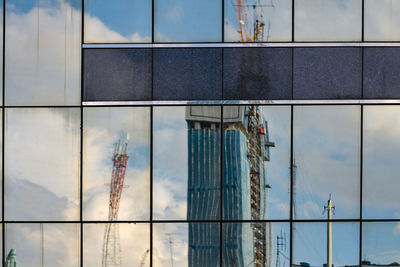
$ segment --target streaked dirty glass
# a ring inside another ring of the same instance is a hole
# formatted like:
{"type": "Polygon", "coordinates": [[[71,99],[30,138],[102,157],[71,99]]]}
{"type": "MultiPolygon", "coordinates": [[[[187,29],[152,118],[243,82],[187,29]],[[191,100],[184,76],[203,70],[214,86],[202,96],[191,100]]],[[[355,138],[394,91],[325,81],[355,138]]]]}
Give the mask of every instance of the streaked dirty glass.
{"type": "Polygon", "coordinates": [[[84,109],[83,118],[83,176],[84,182],[83,187],[83,220],[148,220],[150,216],[150,107],[89,107],[84,109]],[[120,201],[111,201],[111,194],[120,194],[120,201]],[[120,170],[126,174],[118,174],[119,166],[125,165],[120,170]],[[110,204],[117,208],[113,211],[109,208],[110,204]]]}
{"type": "Polygon", "coordinates": [[[275,266],[277,267],[290,266],[290,223],[258,222],[256,223],[224,223],[222,226],[222,266],[275,266]]]}
{"type": "Polygon", "coordinates": [[[84,35],[85,43],[146,43],[151,42],[152,30],[152,1],[146,0],[121,0],[117,1],[99,0],[86,0],[85,2],[84,35]]]}
{"type": "Polygon", "coordinates": [[[364,39],[367,41],[400,41],[400,16],[398,15],[400,12],[400,1],[396,0],[365,0],[364,5],[364,39]]]}
{"type": "Polygon", "coordinates": [[[195,0],[154,0],[154,30],[155,42],[222,42],[222,0],[205,0],[201,1],[195,0]]]}
{"type": "Polygon", "coordinates": [[[250,0],[246,1],[224,0],[224,16],[224,42],[266,42],[287,41],[291,41],[292,37],[292,0],[286,0],[277,1],[271,0],[250,0]]]}
{"type": "Polygon", "coordinates": [[[33,267],[50,266],[65,266],[76,267],[80,266],[80,224],[66,223],[53,224],[47,223],[37,223],[33,224],[25,223],[10,223],[5,225],[5,252],[9,257],[8,266],[15,266],[10,263],[14,263],[12,258],[16,258],[16,266],[29,266],[33,267]]]}
{"type": "Polygon", "coordinates": [[[399,207],[400,201],[398,191],[400,183],[399,177],[400,167],[398,163],[397,156],[400,150],[400,106],[364,106],[363,141],[363,204],[363,217],[369,219],[375,218],[390,219],[395,219],[399,218],[400,209],[399,207]]]}
{"type": "Polygon", "coordinates": [[[223,151],[223,218],[227,220],[256,220],[279,219],[289,219],[290,211],[290,107],[280,106],[224,106],[223,111],[224,124],[223,151]]]}
{"type": "Polygon", "coordinates": [[[220,106],[184,106],[180,107],[154,107],[153,112],[153,193],[155,197],[153,204],[153,219],[182,220],[217,220],[220,216],[220,124],[221,110],[220,106]]]}
{"type": "Polygon", "coordinates": [[[219,223],[155,223],[153,226],[153,266],[158,267],[168,267],[179,266],[183,267],[194,266],[219,266],[220,244],[219,223]]]}
{"type": "MultiPolygon", "coordinates": [[[[293,257],[292,261],[294,266],[320,266],[327,267],[328,241],[327,233],[328,223],[310,223],[294,223],[292,227],[293,241],[293,257]]],[[[331,225],[332,266],[359,266],[359,228],[360,226],[358,222],[333,222],[331,225]]]]}
{"type": "Polygon", "coordinates": [[[7,105],[30,105],[34,106],[43,105],[79,105],[80,101],[81,75],[81,0],[68,0],[64,1],[50,0],[45,1],[41,0],[8,0],[6,9],[5,44],[6,48],[5,61],[6,66],[5,73],[5,100],[7,105]]]}
{"type": "Polygon", "coordinates": [[[297,219],[327,219],[327,213],[323,210],[330,198],[336,208],[333,219],[359,219],[360,191],[360,139],[361,111],[360,106],[294,106],[293,129],[293,172],[293,216],[297,219]]]}
{"type": "Polygon", "coordinates": [[[11,108],[6,110],[5,119],[5,167],[5,220],[30,220],[39,221],[56,220],[60,221],[71,220],[79,220],[80,206],[80,108],[11,108]]]}
{"type": "Polygon", "coordinates": [[[361,41],[362,29],[362,0],[295,0],[294,20],[294,41],[361,41]]]}
{"type": "Polygon", "coordinates": [[[131,223],[100,223],[96,224],[83,224],[83,266],[89,267],[96,266],[115,266],[115,262],[119,263],[118,266],[122,267],[141,266],[146,267],[150,266],[150,225],[147,223],[139,223],[135,224],[131,223]],[[111,246],[105,246],[105,240],[109,241],[111,246]],[[116,261],[110,261],[110,256],[114,256],[116,261]],[[114,244],[117,250],[112,249],[114,244]],[[118,235],[118,239],[114,238],[118,235]]]}

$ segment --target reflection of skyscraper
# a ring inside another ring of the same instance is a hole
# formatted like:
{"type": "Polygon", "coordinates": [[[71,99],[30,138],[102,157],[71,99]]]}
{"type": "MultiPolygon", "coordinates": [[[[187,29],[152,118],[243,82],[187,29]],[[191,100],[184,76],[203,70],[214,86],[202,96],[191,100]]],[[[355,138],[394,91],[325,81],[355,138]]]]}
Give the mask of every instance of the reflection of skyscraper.
{"type": "MultiPolygon", "coordinates": [[[[229,106],[224,108],[223,167],[223,218],[227,220],[239,220],[244,219],[259,220],[266,219],[267,211],[266,200],[266,190],[269,186],[266,181],[264,161],[269,160],[269,146],[274,145],[268,141],[268,130],[267,123],[263,118],[261,110],[258,106],[229,106]]],[[[219,151],[220,147],[219,124],[221,116],[219,107],[195,107],[187,107],[186,114],[189,129],[188,134],[189,175],[188,188],[188,220],[219,219],[219,192],[220,166],[219,151]]],[[[272,246],[271,225],[263,223],[230,223],[224,225],[222,234],[224,245],[222,252],[224,266],[271,266],[272,246]]],[[[192,224],[189,228],[189,264],[200,257],[209,257],[211,251],[218,253],[219,242],[218,229],[212,224],[207,224],[202,226],[192,224]]],[[[203,266],[216,266],[217,261],[212,264],[203,266]]]]}
{"type": "Polygon", "coordinates": [[[15,267],[17,266],[16,255],[16,251],[15,249],[11,249],[6,259],[6,261],[5,266],[8,267],[15,267]]]}

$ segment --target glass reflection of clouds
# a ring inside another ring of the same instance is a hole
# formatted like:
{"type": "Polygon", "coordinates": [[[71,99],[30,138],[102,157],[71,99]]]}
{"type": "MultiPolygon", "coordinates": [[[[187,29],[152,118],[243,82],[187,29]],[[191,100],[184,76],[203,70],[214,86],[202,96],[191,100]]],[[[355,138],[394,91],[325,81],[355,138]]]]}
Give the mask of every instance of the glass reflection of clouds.
{"type": "Polygon", "coordinates": [[[400,16],[397,15],[400,13],[400,1],[396,0],[365,0],[364,7],[365,12],[364,19],[364,37],[366,41],[400,41],[400,16]]]}
{"type": "Polygon", "coordinates": [[[93,107],[84,109],[83,118],[84,122],[83,141],[83,148],[84,152],[83,159],[83,177],[84,181],[83,200],[83,216],[85,220],[108,220],[110,186],[113,162],[114,145],[120,140],[125,141],[127,135],[129,135],[127,150],[128,159],[118,215],[118,220],[149,220],[150,197],[150,108],[146,107],[103,107],[99,108],[93,107]]]}
{"type": "Polygon", "coordinates": [[[134,0],[120,0],[116,1],[100,0],[86,0],[85,3],[85,26],[84,24],[85,43],[146,43],[151,42],[152,20],[152,1],[134,0]]]}
{"type": "Polygon", "coordinates": [[[336,208],[333,219],[355,219],[359,217],[360,171],[360,106],[294,106],[293,142],[295,171],[294,184],[294,216],[298,219],[326,219],[326,214],[323,214],[324,206],[331,195],[336,208]]]}

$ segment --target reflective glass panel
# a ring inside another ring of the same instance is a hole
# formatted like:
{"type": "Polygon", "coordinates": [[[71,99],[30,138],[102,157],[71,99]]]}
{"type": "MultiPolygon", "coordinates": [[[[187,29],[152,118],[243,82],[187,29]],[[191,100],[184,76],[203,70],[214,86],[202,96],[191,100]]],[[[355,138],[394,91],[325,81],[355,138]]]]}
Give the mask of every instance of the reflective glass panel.
{"type": "Polygon", "coordinates": [[[190,106],[186,107],[153,107],[153,154],[154,158],[153,167],[153,196],[153,213],[154,219],[207,220],[214,220],[219,219],[220,211],[220,114],[221,110],[219,106],[190,106]]]}
{"type": "Polygon", "coordinates": [[[222,254],[223,266],[273,266],[277,267],[290,266],[290,223],[268,223],[224,223],[222,230],[222,254]]]}
{"type": "Polygon", "coordinates": [[[153,224],[153,266],[161,267],[168,267],[179,266],[183,267],[192,266],[219,266],[220,244],[219,223],[174,223],[160,224],[153,224]]]}
{"type": "Polygon", "coordinates": [[[362,5],[362,0],[295,0],[295,25],[294,31],[295,41],[361,41],[362,5]]]}
{"type": "Polygon", "coordinates": [[[221,22],[222,10],[222,0],[204,0],[200,1],[196,0],[155,0],[155,23],[154,28],[155,42],[220,42],[222,38],[221,22]]]}
{"type": "Polygon", "coordinates": [[[117,1],[99,0],[85,0],[84,37],[86,43],[144,43],[151,42],[152,20],[152,1],[134,0],[121,0],[117,1]]]}
{"type": "Polygon", "coordinates": [[[331,223],[331,238],[328,239],[328,223],[294,223],[292,232],[293,236],[293,266],[302,266],[306,267],[313,266],[327,266],[328,256],[328,251],[330,251],[332,262],[332,266],[359,266],[359,223],[350,223],[338,222],[336,223],[331,223]]]}
{"type": "Polygon", "coordinates": [[[400,261],[400,226],[399,222],[364,222],[362,229],[362,265],[364,266],[368,265],[377,266],[385,266],[389,265],[398,266],[400,261]]]}
{"type": "Polygon", "coordinates": [[[242,220],[288,219],[290,215],[290,168],[290,107],[280,106],[224,106],[223,178],[223,207],[224,219],[233,220],[242,220]]]}
{"type": "Polygon", "coordinates": [[[102,223],[100,224],[84,224],[83,229],[83,266],[91,267],[94,266],[119,266],[123,267],[140,266],[146,267],[150,266],[150,225],[143,223],[134,224],[122,223],[102,223]]]}
{"type": "Polygon", "coordinates": [[[367,41],[400,41],[400,16],[398,15],[400,12],[400,1],[396,0],[365,0],[364,7],[364,39],[367,41]]]}
{"type": "Polygon", "coordinates": [[[79,198],[80,186],[80,108],[12,108],[6,110],[5,133],[5,179],[5,219],[10,220],[78,220],[80,208],[79,198]]]}
{"type": "Polygon", "coordinates": [[[6,36],[5,43],[7,50],[5,57],[6,66],[5,75],[6,104],[11,105],[79,105],[81,81],[80,77],[81,29],[81,0],[67,0],[63,1],[51,0],[34,0],[30,1],[22,0],[8,0],[6,10],[6,36]]]}
{"type": "Polygon", "coordinates": [[[84,180],[84,191],[83,214],[85,220],[149,220],[150,199],[150,107],[102,107],[100,108],[85,108],[83,116],[84,120],[83,132],[84,166],[83,176],[84,180]]]}
{"type": "Polygon", "coordinates": [[[387,218],[394,219],[399,218],[400,210],[400,201],[398,189],[400,184],[399,176],[400,168],[398,161],[398,154],[400,150],[400,107],[396,106],[364,106],[364,117],[363,154],[363,218],[387,218]]]}
{"type": "Polygon", "coordinates": [[[293,130],[294,170],[293,190],[294,194],[293,198],[294,204],[293,209],[294,217],[299,219],[327,219],[327,214],[324,210],[329,198],[333,202],[332,206],[336,206],[335,213],[331,215],[333,219],[352,218],[359,218],[360,192],[360,111],[360,106],[294,106],[293,130]]]}
{"type": "Polygon", "coordinates": [[[292,37],[292,0],[282,0],[278,1],[270,0],[250,0],[246,1],[224,0],[225,15],[224,22],[224,37],[226,42],[253,42],[286,41],[291,41],[292,37]]]}
{"type": "Polygon", "coordinates": [[[80,224],[66,224],[62,223],[54,224],[37,224],[6,224],[6,234],[5,250],[7,254],[7,262],[5,266],[28,266],[32,267],[53,266],[65,266],[76,267],[80,266],[80,224]]]}

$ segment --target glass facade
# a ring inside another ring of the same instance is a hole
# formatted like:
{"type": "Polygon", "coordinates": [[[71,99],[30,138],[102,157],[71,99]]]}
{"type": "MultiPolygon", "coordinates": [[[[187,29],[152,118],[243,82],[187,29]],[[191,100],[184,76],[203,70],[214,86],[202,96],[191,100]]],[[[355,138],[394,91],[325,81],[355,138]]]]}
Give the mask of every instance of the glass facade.
{"type": "Polygon", "coordinates": [[[118,0],[2,0],[1,5],[1,70],[0,111],[1,183],[0,250],[3,266],[89,266],[116,267],[140,266],[237,267],[355,267],[400,266],[399,164],[400,138],[400,44],[400,0],[118,0]]]}

